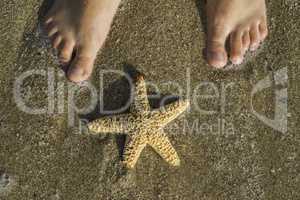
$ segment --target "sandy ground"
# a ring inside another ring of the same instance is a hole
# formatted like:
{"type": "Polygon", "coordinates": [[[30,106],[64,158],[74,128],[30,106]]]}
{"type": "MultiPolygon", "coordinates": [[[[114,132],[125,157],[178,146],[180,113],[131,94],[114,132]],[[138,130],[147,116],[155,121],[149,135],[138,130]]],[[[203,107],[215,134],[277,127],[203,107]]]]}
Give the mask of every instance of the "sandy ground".
{"type": "MultiPolygon", "coordinates": [[[[268,8],[270,35],[262,50],[239,70],[220,71],[212,70],[205,62],[201,53],[205,43],[205,34],[203,16],[203,5],[191,0],[158,0],[154,1],[126,0],[121,6],[108,39],[99,56],[91,82],[96,88],[100,88],[100,74],[106,69],[120,70],[134,68],[144,73],[148,81],[158,86],[159,91],[153,87],[149,87],[149,92],[163,94],[180,94],[178,87],[183,88],[183,95],[192,99],[191,110],[165,129],[181,158],[181,165],[178,169],[170,167],[155,153],[149,147],[142,153],[135,170],[125,170],[120,163],[120,151],[124,137],[108,135],[93,137],[85,134],[84,126],[80,128],[78,119],[90,119],[101,113],[91,112],[87,115],[72,114],[72,107],[69,103],[71,96],[75,97],[77,105],[85,106],[90,99],[87,91],[67,82],[58,68],[56,57],[40,34],[38,26],[38,14],[43,12],[42,2],[17,0],[10,1],[5,0],[0,2],[1,15],[0,22],[0,78],[1,97],[0,102],[0,200],[21,200],[121,199],[268,199],[276,200],[287,199],[295,200],[300,198],[300,185],[299,134],[300,128],[299,65],[299,2],[290,0],[269,1],[268,8]],[[30,70],[44,74],[27,77],[22,85],[20,92],[26,105],[32,107],[46,107],[50,101],[49,108],[41,114],[32,115],[24,112],[17,105],[13,95],[16,80],[30,70]],[[279,121],[273,123],[273,128],[256,116],[264,116],[271,119],[279,115],[279,121]],[[251,99],[251,93],[257,85],[267,85],[265,89],[258,92],[251,99]],[[216,89],[219,95],[209,99],[199,98],[197,94],[216,94],[216,89]],[[178,86],[166,87],[168,81],[178,82],[178,86]],[[47,94],[49,88],[54,88],[53,98],[47,94]],[[198,87],[202,83],[209,83],[208,87],[198,87]],[[54,81],[48,86],[47,78],[54,81]],[[287,130],[283,130],[287,119],[287,130]],[[208,114],[203,110],[215,111],[208,114]],[[257,113],[253,112],[252,105],[257,113]],[[276,107],[279,114],[275,113],[276,107]]],[[[128,97],[128,88],[120,75],[111,75],[105,74],[104,79],[103,104],[105,108],[120,108],[128,97]]]]}

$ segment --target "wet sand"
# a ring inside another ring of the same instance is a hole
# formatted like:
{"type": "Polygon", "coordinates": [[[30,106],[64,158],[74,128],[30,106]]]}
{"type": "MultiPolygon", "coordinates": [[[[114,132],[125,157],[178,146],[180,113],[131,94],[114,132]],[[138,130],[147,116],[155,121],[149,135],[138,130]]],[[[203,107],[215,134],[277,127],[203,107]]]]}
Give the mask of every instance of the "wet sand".
{"type": "MultiPolygon", "coordinates": [[[[124,138],[120,136],[106,135],[96,137],[85,134],[85,130],[79,127],[79,120],[84,118],[91,119],[99,115],[96,111],[81,115],[73,114],[69,103],[71,96],[75,97],[77,105],[85,106],[89,100],[89,93],[78,86],[69,84],[57,66],[57,59],[49,46],[40,33],[38,23],[38,13],[43,14],[45,5],[41,8],[42,2],[14,0],[1,2],[0,37],[0,90],[1,94],[0,103],[0,200],[47,199],[51,200],[86,199],[256,199],[300,199],[300,174],[299,145],[300,140],[299,53],[299,2],[288,0],[273,1],[268,4],[270,34],[262,50],[239,70],[214,70],[206,64],[201,52],[205,46],[205,31],[202,5],[192,0],[166,0],[150,1],[128,0],[123,2],[116,17],[110,34],[97,60],[95,71],[90,82],[98,91],[101,86],[100,75],[105,69],[126,70],[133,68],[143,73],[148,81],[158,86],[159,91],[150,87],[149,92],[163,94],[180,94],[178,87],[182,88],[182,95],[193,100],[190,111],[176,120],[164,130],[170,134],[170,140],[175,147],[181,159],[181,166],[177,168],[170,167],[150,148],[144,150],[135,170],[125,170],[120,163],[120,152],[124,138]],[[30,70],[43,74],[28,77],[23,83],[20,93],[27,106],[38,108],[47,106],[47,112],[35,115],[27,114],[18,107],[14,98],[14,87],[17,79],[30,70]],[[283,123],[280,130],[273,128],[257,116],[264,116],[271,119],[275,116],[276,107],[282,118],[274,125],[283,123]],[[265,78],[270,85],[252,97],[251,92],[265,78]],[[200,98],[196,95],[215,94],[217,90],[219,95],[209,99],[200,98]],[[53,101],[48,101],[50,88],[54,88],[53,101]],[[174,81],[179,84],[166,88],[167,81],[174,81]],[[199,84],[208,82],[211,87],[199,87],[199,84]],[[287,131],[283,130],[285,119],[287,120],[287,131]],[[51,79],[53,84],[48,84],[47,77],[51,79]],[[209,113],[203,111],[214,111],[209,113]]],[[[104,108],[109,109],[121,107],[128,98],[128,87],[120,75],[105,74],[103,84],[104,108]]]]}

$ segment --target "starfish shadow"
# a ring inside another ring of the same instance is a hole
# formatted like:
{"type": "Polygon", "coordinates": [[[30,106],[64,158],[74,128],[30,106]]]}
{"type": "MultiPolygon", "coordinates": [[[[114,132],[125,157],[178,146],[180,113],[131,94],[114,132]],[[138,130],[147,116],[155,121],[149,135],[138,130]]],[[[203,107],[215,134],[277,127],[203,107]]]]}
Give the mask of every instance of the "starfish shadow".
{"type": "MultiPolygon", "coordinates": [[[[96,108],[90,114],[78,116],[82,119],[87,122],[109,115],[113,115],[125,113],[129,113],[129,108],[132,102],[129,102],[131,97],[131,86],[128,80],[129,76],[131,80],[135,80],[136,77],[142,74],[142,73],[138,71],[135,67],[129,64],[125,63],[123,69],[125,76],[115,81],[107,87],[108,88],[103,89],[102,100],[98,102],[96,108]],[[118,113],[114,111],[119,110],[125,105],[129,105],[122,111],[118,113]],[[112,111],[111,114],[106,111],[112,111]]],[[[168,94],[159,94],[154,92],[148,91],[147,94],[153,98],[149,98],[149,103],[152,109],[155,109],[176,101],[180,98],[174,95],[168,94]]],[[[118,133],[115,137],[115,141],[119,151],[120,158],[123,159],[122,157],[125,145],[126,139],[126,135],[122,133],[118,133]]]]}

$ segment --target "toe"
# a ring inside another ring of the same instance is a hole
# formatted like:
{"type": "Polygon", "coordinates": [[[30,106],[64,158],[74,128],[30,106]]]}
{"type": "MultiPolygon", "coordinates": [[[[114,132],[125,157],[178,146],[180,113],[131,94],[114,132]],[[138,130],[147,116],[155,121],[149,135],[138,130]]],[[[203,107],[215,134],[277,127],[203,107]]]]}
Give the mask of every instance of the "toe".
{"type": "Polygon", "coordinates": [[[260,39],[262,41],[267,37],[268,33],[267,24],[265,20],[262,20],[264,21],[259,24],[260,39]]]}
{"type": "Polygon", "coordinates": [[[230,36],[230,59],[233,64],[241,64],[243,60],[243,49],[242,36],[242,32],[240,31],[235,31],[237,32],[233,32],[230,36]]]}
{"type": "Polygon", "coordinates": [[[206,54],[207,62],[212,66],[217,68],[221,68],[225,66],[227,63],[227,54],[225,48],[225,43],[228,33],[225,32],[226,29],[213,27],[211,31],[209,31],[208,36],[206,54]]]}
{"type": "Polygon", "coordinates": [[[225,47],[221,44],[217,42],[212,42],[212,40],[208,46],[209,46],[206,54],[207,60],[209,64],[210,65],[216,68],[220,68],[224,67],[227,63],[227,54],[225,50],[225,47]]]}
{"type": "Polygon", "coordinates": [[[251,51],[255,51],[258,47],[260,42],[260,36],[258,24],[254,24],[256,25],[252,25],[250,28],[250,49],[251,51]]]}
{"type": "Polygon", "coordinates": [[[88,79],[92,72],[94,61],[96,57],[96,52],[94,51],[92,46],[85,46],[83,47],[79,47],[76,53],[76,57],[75,58],[72,62],[70,67],[67,73],[67,76],[70,81],[77,83],[84,81],[88,79]]]}
{"type": "Polygon", "coordinates": [[[52,41],[52,45],[54,49],[57,49],[60,44],[62,40],[62,36],[58,34],[57,33],[54,37],[54,39],[52,41]]]}
{"type": "Polygon", "coordinates": [[[244,53],[249,49],[250,43],[250,37],[249,32],[250,31],[246,30],[243,35],[242,39],[243,45],[243,49],[244,53]]]}
{"type": "Polygon", "coordinates": [[[75,58],[68,71],[67,76],[70,81],[77,83],[87,80],[91,74],[95,58],[91,57],[83,57],[79,56],[75,58]]]}
{"type": "Polygon", "coordinates": [[[59,60],[64,64],[69,63],[71,59],[73,52],[74,47],[75,45],[75,41],[71,40],[68,40],[64,41],[64,42],[59,54],[59,60]]]}
{"type": "Polygon", "coordinates": [[[45,26],[52,22],[53,21],[53,17],[46,17],[45,21],[44,19],[44,24],[45,26]]]}
{"type": "Polygon", "coordinates": [[[57,28],[56,24],[52,23],[50,23],[46,26],[46,30],[48,37],[50,37],[57,33],[58,31],[58,26],[57,28]]]}

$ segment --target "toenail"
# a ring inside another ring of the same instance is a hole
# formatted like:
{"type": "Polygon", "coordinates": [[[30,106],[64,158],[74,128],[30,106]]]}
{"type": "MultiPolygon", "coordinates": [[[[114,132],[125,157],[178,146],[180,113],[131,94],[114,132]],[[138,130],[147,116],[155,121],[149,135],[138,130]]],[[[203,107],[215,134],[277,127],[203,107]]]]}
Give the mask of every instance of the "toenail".
{"type": "Polygon", "coordinates": [[[225,59],[224,54],[220,52],[219,52],[212,51],[208,52],[209,59],[217,61],[224,61],[225,59]]]}
{"type": "Polygon", "coordinates": [[[216,68],[221,68],[225,66],[227,61],[227,57],[225,57],[224,53],[215,51],[211,51],[207,52],[207,58],[210,65],[216,68]]]}
{"type": "Polygon", "coordinates": [[[74,68],[76,69],[72,69],[71,72],[73,75],[79,76],[83,76],[85,73],[83,69],[81,68],[74,68]]]}
{"type": "Polygon", "coordinates": [[[254,51],[258,48],[259,44],[258,43],[254,43],[256,44],[252,44],[250,47],[250,50],[253,51],[254,51]]]}
{"type": "Polygon", "coordinates": [[[49,18],[45,20],[45,24],[51,23],[50,22],[54,19],[51,18],[49,18]]]}
{"type": "Polygon", "coordinates": [[[238,65],[242,63],[243,61],[243,57],[236,57],[232,59],[232,63],[236,65],[238,65]]]}
{"type": "Polygon", "coordinates": [[[68,60],[68,59],[65,55],[61,55],[60,57],[59,55],[59,60],[62,62],[67,62],[68,60]]]}

